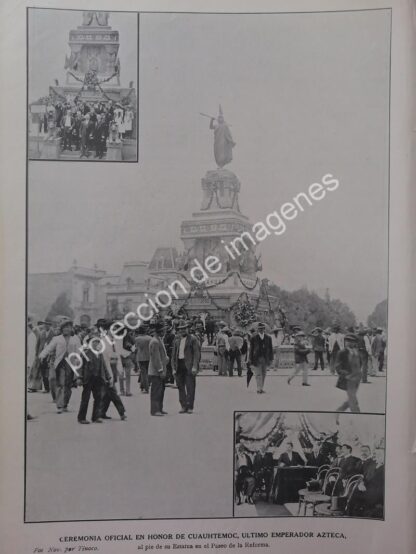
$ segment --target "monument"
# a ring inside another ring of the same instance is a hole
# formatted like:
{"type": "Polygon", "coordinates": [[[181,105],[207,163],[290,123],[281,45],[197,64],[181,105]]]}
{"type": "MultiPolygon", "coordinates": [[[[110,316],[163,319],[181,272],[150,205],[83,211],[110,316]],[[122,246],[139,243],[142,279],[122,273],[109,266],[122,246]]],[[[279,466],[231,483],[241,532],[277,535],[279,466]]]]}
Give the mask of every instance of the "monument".
{"type": "Polygon", "coordinates": [[[232,150],[235,145],[220,106],[218,118],[211,117],[210,128],[214,130],[214,158],[218,167],[207,172],[201,181],[202,197],[199,211],[193,213],[191,218],[183,221],[181,225],[181,238],[185,249],[175,262],[176,278],[181,277],[194,288],[186,301],[180,300],[177,306],[183,306],[190,315],[202,312],[210,313],[215,319],[222,319],[235,325],[235,310],[239,302],[251,302],[255,307],[257,313],[265,315],[270,308],[260,297],[261,284],[257,274],[261,269],[260,260],[255,251],[255,244],[245,240],[246,247],[240,245],[240,255],[227,248],[233,240],[239,237],[245,232],[251,232],[252,226],[248,217],[241,212],[239,204],[240,182],[235,173],[224,167],[232,161],[232,150]],[[189,274],[196,258],[202,265],[208,256],[215,256],[221,261],[221,269],[215,276],[211,275],[201,286],[195,285],[189,274]]]}
{"type": "Polygon", "coordinates": [[[66,72],[66,81],[64,85],[50,85],[50,95],[64,100],[73,99],[77,97],[82,100],[95,102],[103,100],[110,100],[124,104],[135,104],[135,90],[132,85],[128,88],[122,87],[120,79],[121,71],[121,66],[118,54],[120,45],[119,40],[119,31],[113,29],[109,24],[110,13],[102,11],[83,11],[82,16],[82,24],[75,29],[70,30],[68,43],[70,52],[65,57],[64,68],[66,72]]]}

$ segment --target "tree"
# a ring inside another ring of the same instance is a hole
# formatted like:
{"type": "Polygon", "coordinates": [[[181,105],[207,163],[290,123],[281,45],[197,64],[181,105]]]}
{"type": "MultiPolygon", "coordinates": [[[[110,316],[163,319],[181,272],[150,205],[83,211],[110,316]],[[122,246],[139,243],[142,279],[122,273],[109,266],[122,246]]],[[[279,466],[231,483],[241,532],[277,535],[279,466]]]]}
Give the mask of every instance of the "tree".
{"type": "Polygon", "coordinates": [[[369,316],[367,320],[367,325],[370,327],[380,327],[386,330],[387,326],[387,298],[381,302],[377,304],[373,312],[369,316]]]}
{"type": "Polygon", "coordinates": [[[72,319],[74,314],[72,309],[70,305],[70,301],[68,297],[67,292],[64,291],[58,295],[56,299],[51,306],[46,319],[51,319],[59,315],[63,315],[68,317],[72,319]]]}
{"type": "Polygon", "coordinates": [[[290,292],[284,290],[273,284],[268,285],[269,294],[277,297],[280,307],[284,310],[289,325],[300,325],[306,332],[310,332],[314,327],[318,326],[324,329],[333,325],[334,321],[338,322],[344,330],[356,324],[356,317],[349,307],[344,303],[337,299],[331,299],[327,293],[323,299],[314,292],[310,291],[305,287],[301,289],[290,292]]]}

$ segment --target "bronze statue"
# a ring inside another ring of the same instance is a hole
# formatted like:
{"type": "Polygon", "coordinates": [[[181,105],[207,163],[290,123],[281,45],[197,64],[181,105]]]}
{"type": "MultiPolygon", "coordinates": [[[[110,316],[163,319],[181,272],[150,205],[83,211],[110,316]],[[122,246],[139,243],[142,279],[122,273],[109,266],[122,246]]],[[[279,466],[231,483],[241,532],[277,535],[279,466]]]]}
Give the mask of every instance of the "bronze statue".
{"type": "Polygon", "coordinates": [[[210,118],[210,129],[214,129],[214,155],[218,168],[223,168],[224,166],[232,161],[232,149],[236,144],[233,140],[231,133],[227,124],[224,119],[222,109],[220,104],[219,109],[219,114],[216,118],[203,113],[199,114],[210,118]]]}

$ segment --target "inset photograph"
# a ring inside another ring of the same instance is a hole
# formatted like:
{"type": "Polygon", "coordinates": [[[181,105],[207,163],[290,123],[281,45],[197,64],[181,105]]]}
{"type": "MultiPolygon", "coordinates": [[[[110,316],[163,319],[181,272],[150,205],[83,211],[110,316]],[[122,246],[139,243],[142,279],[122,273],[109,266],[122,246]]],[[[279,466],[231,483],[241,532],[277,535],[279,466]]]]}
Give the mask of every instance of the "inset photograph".
{"type": "Polygon", "coordinates": [[[235,412],[234,517],[288,517],[293,516],[370,518],[383,520],[384,514],[385,415],[367,414],[277,412],[235,412]]]}
{"type": "Polygon", "coordinates": [[[28,16],[28,159],[75,161],[111,161],[138,162],[138,107],[137,98],[139,15],[133,12],[84,11],[35,8],[29,8],[28,16]]]}

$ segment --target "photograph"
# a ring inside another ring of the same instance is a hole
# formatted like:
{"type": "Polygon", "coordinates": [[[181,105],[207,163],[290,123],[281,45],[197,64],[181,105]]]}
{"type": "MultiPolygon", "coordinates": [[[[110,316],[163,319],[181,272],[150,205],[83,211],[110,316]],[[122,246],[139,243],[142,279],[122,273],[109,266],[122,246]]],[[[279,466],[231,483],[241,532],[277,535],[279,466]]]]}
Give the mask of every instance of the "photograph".
{"type": "Polygon", "coordinates": [[[28,13],[28,154],[29,160],[91,161],[115,161],[138,162],[138,106],[137,101],[139,20],[136,12],[83,11],[40,8],[29,8],[28,13]]]}
{"type": "MultiPolygon", "coordinates": [[[[270,511],[277,505],[285,515],[297,515],[298,497],[274,504],[279,489],[269,491],[268,503],[258,491],[236,503],[232,476],[235,458],[233,429],[234,411],[334,412],[333,421],[384,421],[388,372],[388,288],[390,11],[370,12],[259,14],[140,13],[140,164],[49,164],[47,159],[29,161],[27,189],[27,312],[25,522],[144,519],[233,518],[261,511],[260,497],[270,511]]],[[[137,51],[137,37],[120,23],[136,21],[132,14],[57,11],[49,19],[88,36],[102,22],[119,32],[120,48],[137,51]]],[[[302,470],[299,481],[317,479],[316,464],[302,470]]],[[[298,513],[309,515],[324,508],[305,502],[298,513]]],[[[43,128],[42,145],[63,140],[43,128]]],[[[46,14],[50,10],[32,10],[28,28],[46,14]]],[[[120,56],[123,81],[124,68],[136,86],[134,70],[120,56]]],[[[62,148],[60,155],[83,155],[62,148]]],[[[121,150],[129,139],[121,138],[121,150]]]]}
{"type": "Polygon", "coordinates": [[[384,511],[385,419],[384,415],[354,414],[283,412],[241,412],[235,414],[235,469],[234,473],[235,501],[234,516],[239,517],[288,517],[292,516],[331,517],[346,517],[383,519],[384,511]]]}

